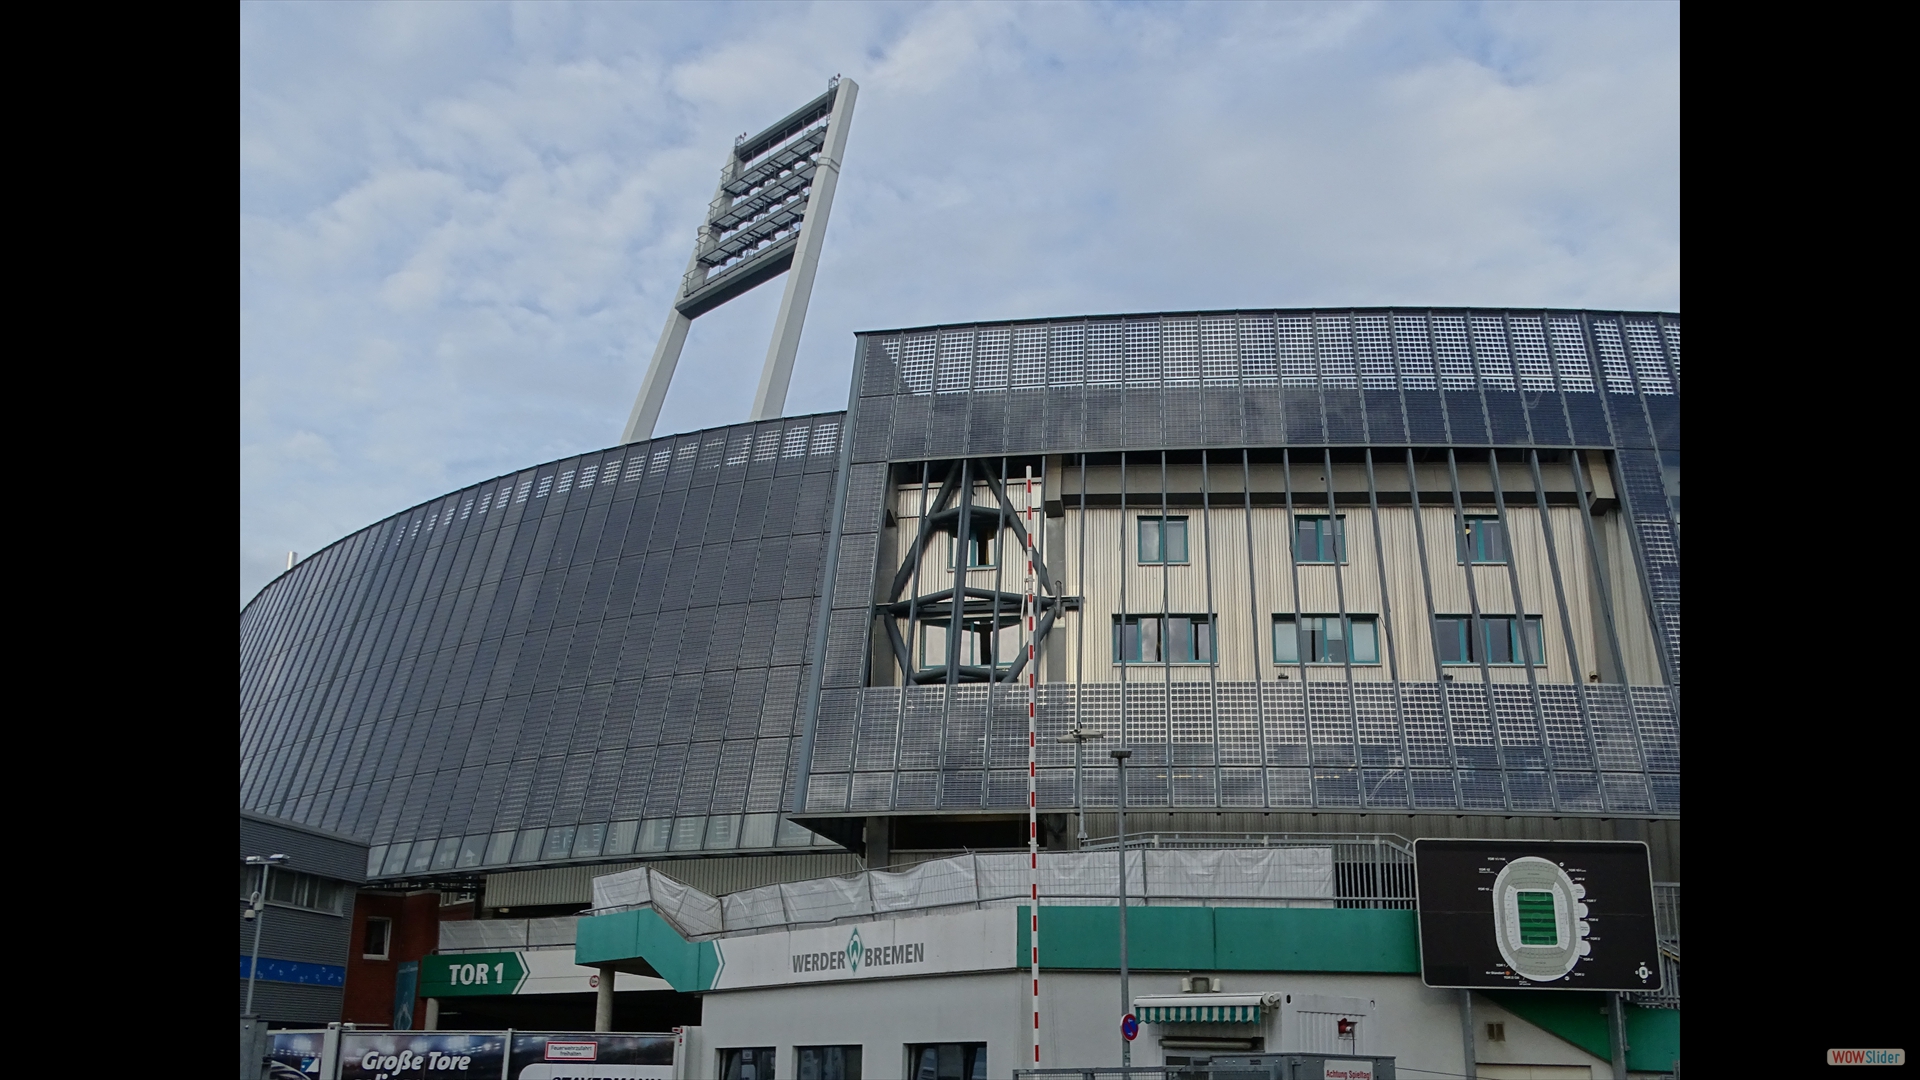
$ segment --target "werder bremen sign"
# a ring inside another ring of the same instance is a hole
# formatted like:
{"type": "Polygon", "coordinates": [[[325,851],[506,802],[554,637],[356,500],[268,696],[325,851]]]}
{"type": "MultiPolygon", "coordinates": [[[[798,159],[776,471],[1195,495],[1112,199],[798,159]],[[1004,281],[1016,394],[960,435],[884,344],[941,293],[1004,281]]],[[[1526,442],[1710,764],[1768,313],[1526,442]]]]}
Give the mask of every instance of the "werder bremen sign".
{"type": "Polygon", "coordinates": [[[1016,967],[1017,910],[1007,907],[834,927],[719,939],[714,942],[720,959],[713,986],[716,990],[810,982],[903,977],[928,974],[1009,969],[1016,967]]]}

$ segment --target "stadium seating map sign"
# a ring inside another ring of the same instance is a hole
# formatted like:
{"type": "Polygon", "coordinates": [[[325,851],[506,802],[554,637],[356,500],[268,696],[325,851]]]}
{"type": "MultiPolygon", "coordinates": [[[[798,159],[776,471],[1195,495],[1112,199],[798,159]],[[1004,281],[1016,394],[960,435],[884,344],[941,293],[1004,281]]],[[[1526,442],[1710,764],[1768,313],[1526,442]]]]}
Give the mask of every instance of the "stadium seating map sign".
{"type": "Polygon", "coordinates": [[[1640,842],[1599,842],[1419,839],[1415,844],[1415,873],[1423,982],[1430,986],[1493,989],[1527,988],[1632,991],[1660,990],[1661,979],[1648,848],[1640,842]]]}

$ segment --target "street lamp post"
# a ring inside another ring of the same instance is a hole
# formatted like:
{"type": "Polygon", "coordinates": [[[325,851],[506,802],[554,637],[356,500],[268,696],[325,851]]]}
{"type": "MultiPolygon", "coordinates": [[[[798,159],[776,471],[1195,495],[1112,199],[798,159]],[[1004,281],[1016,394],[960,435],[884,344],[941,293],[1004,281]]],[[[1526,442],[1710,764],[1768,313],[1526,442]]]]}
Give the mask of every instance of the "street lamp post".
{"type": "Polygon", "coordinates": [[[1082,755],[1085,740],[1107,738],[1104,733],[1085,732],[1076,716],[1069,731],[1057,737],[1056,742],[1063,743],[1072,742],[1075,746],[1074,785],[1074,806],[1078,825],[1076,849],[1084,849],[1088,838],[1085,825],[1082,791],[1082,755]]]}
{"type": "Polygon", "coordinates": [[[291,858],[285,854],[274,854],[262,856],[244,856],[245,865],[261,867],[259,885],[250,898],[250,906],[246,909],[244,917],[254,922],[255,926],[243,1017],[253,1017],[254,989],[259,957],[264,906],[267,895],[268,877],[272,866],[286,863],[291,858]]]}
{"type": "MultiPolygon", "coordinates": [[[[1129,979],[1127,928],[1127,873],[1125,843],[1126,835],[1125,822],[1127,761],[1132,751],[1123,748],[1110,751],[1110,756],[1115,760],[1118,773],[1117,823],[1117,849],[1119,861],[1119,903],[1118,926],[1120,983],[1123,1017],[1131,1012],[1129,979]]],[[[1123,1036],[1122,1049],[1122,1068],[1130,1067],[1130,1041],[1123,1036]]]]}

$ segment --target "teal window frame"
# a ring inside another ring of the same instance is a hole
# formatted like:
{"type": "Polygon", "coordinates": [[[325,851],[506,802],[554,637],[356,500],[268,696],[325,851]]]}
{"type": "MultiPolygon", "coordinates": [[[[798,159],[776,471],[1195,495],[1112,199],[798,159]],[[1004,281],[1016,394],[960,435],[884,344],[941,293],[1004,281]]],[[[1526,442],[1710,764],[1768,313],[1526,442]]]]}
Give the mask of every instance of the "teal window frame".
{"type": "Polygon", "coordinates": [[[1216,662],[1218,653],[1216,626],[1217,620],[1204,614],[1186,613],[1170,613],[1165,616],[1156,614],[1113,615],[1112,655],[1114,664],[1164,664],[1206,666],[1216,662]],[[1140,628],[1144,624],[1153,628],[1151,632],[1143,633],[1140,628]],[[1147,645],[1152,645],[1153,656],[1146,656],[1147,645]]]}
{"type": "MultiPolygon", "coordinates": [[[[991,533],[977,531],[969,534],[967,546],[969,554],[968,570],[995,568],[999,546],[998,539],[991,533]]],[[[948,567],[950,571],[956,569],[959,538],[957,533],[948,533],[948,567]]]]}
{"type": "Polygon", "coordinates": [[[1507,531],[1498,517],[1483,515],[1464,515],[1461,532],[1457,539],[1456,562],[1463,564],[1470,562],[1474,564],[1503,565],[1509,561],[1511,548],[1507,531]]]}
{"type": "Polygon", "coordinates": [[[1190,563],[1190,548],[1187,516],[1142,516],[1137,518],[1136,539],[1137,562],[1141,565],[1186,565],[1190,563]],[[1178,557],[1167,557],[1174,554],[1171,541],[1177,536],[1178,557]]]}
{"type": "Polygon", "coordinates": [[[1381,654],[1378,616],[1370,614],[1349,614],[1343,623],[1338,613],[1302,613],[1299,625],[1291,613],[1273,615],[1271,646],[1275,664],[1298,665],[1302,655],[1308,655],[1307,665],[1379,665],[1381,654]],[[1345,654],[1350,650],[1353,658],[1349,661],[1345,654]],[[1364,639],[1366,650],[1359,647],[1364,639]]]}
{"type": "Polygon", "coordinates": [[[1348,557],[1344,525],[1345,515],[1337,515],[1331,518],[1326,515],[1295,515],[1293,533],[1293,550],[1295,562],[1299,564],[1348,564],[1348,557]],[[1330,531],[1333,539],[1332,547],[1338,559],[1329,556],[1328,535],[1330,531]],[[1330,519],[1333,523],[1331,529],[1326,526],[1330,519]]]}
{"type": "Polygon", "coordinates": [[[1526,658],[1522,655],[1518,627],[1522,625],[1531,627],[1534,647],[1533,664],[1538,667],[1546,666],[1544,639],[1544,618],[1538,615],[1484,615],[1479,618],[1483,628],[1481,634],[1470,634],[1467,629],[1472,620],[1470,615],[1442,615],[1435,618],[1436,645],[1443,665],[1478,665],[1483,651],[1490,667],[1525,667],[1526,658]],[[1505,638],[1498,648],[1494,648],[1496,632],[1505,638]],[[1484,645],[1483,650],[1475,650],[1474,645],[1484,645]]]}

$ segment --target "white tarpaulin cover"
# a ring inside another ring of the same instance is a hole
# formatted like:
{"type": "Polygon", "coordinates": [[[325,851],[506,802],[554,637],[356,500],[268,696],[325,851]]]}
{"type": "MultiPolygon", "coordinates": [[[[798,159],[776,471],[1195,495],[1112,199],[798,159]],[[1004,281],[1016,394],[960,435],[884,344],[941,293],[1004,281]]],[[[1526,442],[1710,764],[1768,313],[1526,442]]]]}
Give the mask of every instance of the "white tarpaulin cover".
{"type": "Polygon", "coordinates": [[[598,909],[616,909],[640,906],[652,902],[647,880],[652,871],[645,866],[613,874],[593,878],[593,908],[598,909]]]}
{"type": "Polygon", "coordinates": [[[686,937],[721,933],[724,929],[721,904],[718,899],[702,891],[655,872],[648,883],[654,909],[686,937]]]}
{"type": "Polygon", "coordinates": [[[444,922],[439,925],[438,952],[476,951],[503,951],[575,944],[577,918],[573,916],[536,919],[487,919],[444,922]]]}
{"type": "Polygon", "coordinates": [[[978,866],[997,856],[969,855],[925,863],[900,872],[870,872],[875,909],[880,912],[897,911],[955,904],[970,904],[982,899],[978,866]]]}
{"type": "MultiPolygon", "coordinates": [[[[962,905],[993,906],[1021,903],[1029,898],[1029,857],[1024,854],[968,855],[925,863],[901,872],[880,871],[760,887],[716,898],[645,867],[594,879],[594,907],[604,911],[650,904],[687,937],[870,917],[879,914],[962,905]]],[[[1335,895],[1331,847],[1277,847],[1254,849],[1138,849],[1127,852],[1129,893],[1134,902],[1172,904],[1231,904],[1237,906],[1331,906],[1335,895]]],[[[1041,853],[1039,860],[1041,900],[1056,905],[1104,905],[1117,903],[1117,859],[1114,851],[1041,853]]]]}

